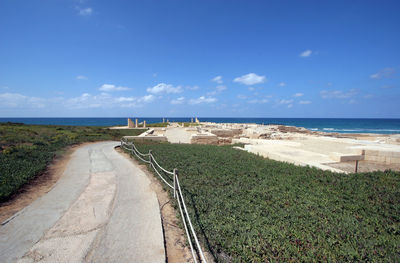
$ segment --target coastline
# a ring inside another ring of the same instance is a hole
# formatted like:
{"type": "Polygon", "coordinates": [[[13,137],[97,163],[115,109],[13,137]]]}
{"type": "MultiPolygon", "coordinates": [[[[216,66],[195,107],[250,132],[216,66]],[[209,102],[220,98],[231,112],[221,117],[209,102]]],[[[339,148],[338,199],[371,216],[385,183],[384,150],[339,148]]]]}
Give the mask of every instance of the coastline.
{"type": "Polygon", "coordinates": [[[167,141],[171,143],[204,144],[225,145],[238,144],[243,146],[236,148],[267,158],[303,166],[312,166],[324,170],[342,173],[365,172],[390,169],[395,170],[400,170],[400,134],[355,134],[333,133],[317,131],[311,131],[303,127],[279,125],[267,125],[257,124],[198,122],[199,126],[187,127],[182,123],[171,123],[166,127],[150,127],[148,131],[138,136],[132,137],[140,140],[167,141]]]}
{"type": "MultiPolygon", "coordinates": [[[[355,118],[253,118],[249,117],[241,118],[221,118],[199,117],[199,120],[203,122],[226,123],[248,124],[252,123],[257,124],[265,124],[304,127],[309,130],[314,131],[318,131],[332,133],[336,132],[350,134],[357,133],[388,134],[400,134],[400,119],[355,118]]],[[[57,125],[88,126],[101,126],[105,127],[114,126],[122,126],[126,125],[127,117],[122,117],[114,118],[110,117],[108,118],[0,118],[0,122],[16,122],[28,124],[57,125]]],[[[192,117],[173,117],[169,118],[155,117],[133,117],[132,119],[137,118],[140,123],[145,120],[148,124],[155,123],[159,123],[167,119],[171,122],[191,122],[192,117]]]]}

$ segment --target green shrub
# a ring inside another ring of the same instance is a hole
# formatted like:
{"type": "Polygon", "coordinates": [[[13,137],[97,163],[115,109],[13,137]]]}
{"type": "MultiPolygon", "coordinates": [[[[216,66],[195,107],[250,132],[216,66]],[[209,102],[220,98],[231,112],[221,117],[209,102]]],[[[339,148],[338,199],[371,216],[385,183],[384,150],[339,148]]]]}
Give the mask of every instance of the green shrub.
{"type": "Polygon", "coordinates": [[[397,262],[400,255],[400,173],[391,171],[353,174],[339,174],[308,167],[301,167],[286,163],[270,160],[226,146],[169,144],[146,144],[136,144],[141,153],[151,149],[159,164],[168,169],[178,168],[179,176],[191,217],[202,242],[220,262],[309,262],[313,261],[334,262],[397,262]]]}
{"type": "Polygon", "coordinates": [[[47,125],[29,125],[10,123],[0,123],[0,201],[8,198],[33,177],[39,175],[53,158],[57,152],[69,145],[90,141],[109,140],[118,140],[125,135],[137,135],[145,131],[144,129],[126,130],[111,130],[106,128],[96,127],[53,126],[47,125]]]}

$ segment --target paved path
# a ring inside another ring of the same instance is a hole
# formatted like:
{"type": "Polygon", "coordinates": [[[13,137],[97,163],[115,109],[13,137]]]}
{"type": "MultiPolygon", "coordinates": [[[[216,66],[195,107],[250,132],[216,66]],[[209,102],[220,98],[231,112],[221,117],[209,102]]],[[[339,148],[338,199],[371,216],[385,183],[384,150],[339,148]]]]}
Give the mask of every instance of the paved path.
{"type": "Polygon", "coordinates": [[[168,128],[166,131],[165,135],[170,143],[190,143],[190,140],[191,134],[185,130],[185,128],[178,127],[176,128],[168,128]]]}
{"type": "Polygon", "coordinates": [[[63,176],[49,193],[38,199],[8,220],[4,222],[0,228],[0,262],[165,262],[164,243],[158,202],[155,194],[150,188],[150,182],[144,173],[127,159],[113,149],[119,142],[102,142],[83,146],[74,152],[63,176]]]}

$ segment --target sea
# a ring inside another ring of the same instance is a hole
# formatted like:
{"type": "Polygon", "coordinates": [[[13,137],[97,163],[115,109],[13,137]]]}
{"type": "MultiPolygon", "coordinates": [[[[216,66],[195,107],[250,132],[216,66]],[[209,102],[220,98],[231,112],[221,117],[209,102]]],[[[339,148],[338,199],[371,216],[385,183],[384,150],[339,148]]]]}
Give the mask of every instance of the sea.
{"type": "MultiPolygon", "coordinates": [[[[229,123],[252,123],[268,125],[269,124],[275,124],[302,127],[315,131],[342,133],[365,133],[388,134],[400,134],[400,119],[377,119],[355,118],[214,118],[198,118],[202,122],[229,123]]],[[[85,126],[120,126],[127,125],[127,117],[122,118],[117,118],[0,118],[0,122],[7,122],[44,125],[62,125],[85,126]]],[[[162,122],[163,118],[138,118],[139,123],[145,120],[148,123],[153,123],[162,122]]],[[[167,119],[171,122],[190,122],[192,118],[177,118],[172,117],[167,119]]]]}

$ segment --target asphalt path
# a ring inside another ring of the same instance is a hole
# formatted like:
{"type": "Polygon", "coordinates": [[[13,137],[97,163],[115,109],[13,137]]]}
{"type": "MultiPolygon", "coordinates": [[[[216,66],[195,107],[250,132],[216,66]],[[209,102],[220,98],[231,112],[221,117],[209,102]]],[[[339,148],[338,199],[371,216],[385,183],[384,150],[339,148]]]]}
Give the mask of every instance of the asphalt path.
{"type": "Polygon", "coordinates": [[[116,152],[114,148],[120,142],[101,142],[83,146],[77,149],[73,154],[68,164],[63,176],[49,192],[1,224],[0,229],[0,262],[165,262],[164,241],[158,202],[155,192],[150,188],[150,181],[145,174],[128,159],[116,152]]]}

